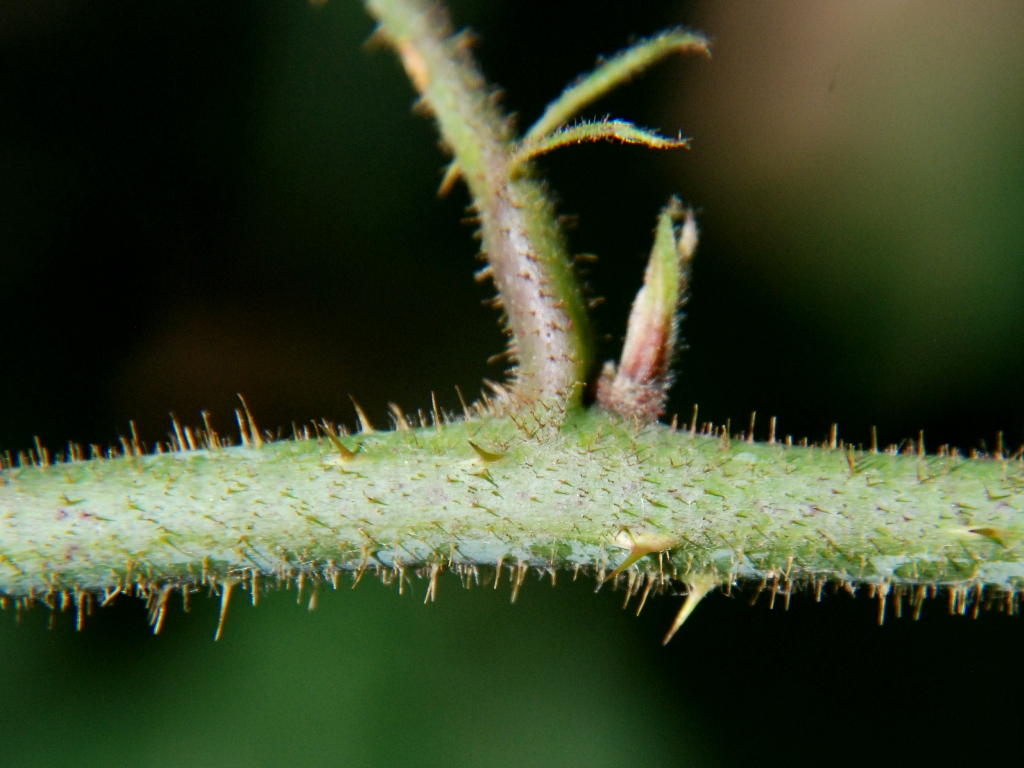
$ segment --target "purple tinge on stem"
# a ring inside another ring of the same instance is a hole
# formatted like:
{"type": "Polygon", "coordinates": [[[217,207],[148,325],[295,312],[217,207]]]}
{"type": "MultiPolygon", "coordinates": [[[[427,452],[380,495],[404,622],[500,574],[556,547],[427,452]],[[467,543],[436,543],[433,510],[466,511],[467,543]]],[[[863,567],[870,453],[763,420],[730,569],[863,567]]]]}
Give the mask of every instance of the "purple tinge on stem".
{"type": "Polygon", "coordinates": [[[693,210],[684,208],[678,198],[673,198],[660,215],[653,249],[645,273],[644,284],[637,295],[630,314],[625,342],[618,367],[611,361],[606,362],[598,383],[597,397],[599,405],[606,410],[646,422],[654,421],[663,414],[666,397],[673,380],[670,368],[676,351],[678,336],[679,307],[685,299],[690,262],[698,241],[698,233],[693,210]]]}

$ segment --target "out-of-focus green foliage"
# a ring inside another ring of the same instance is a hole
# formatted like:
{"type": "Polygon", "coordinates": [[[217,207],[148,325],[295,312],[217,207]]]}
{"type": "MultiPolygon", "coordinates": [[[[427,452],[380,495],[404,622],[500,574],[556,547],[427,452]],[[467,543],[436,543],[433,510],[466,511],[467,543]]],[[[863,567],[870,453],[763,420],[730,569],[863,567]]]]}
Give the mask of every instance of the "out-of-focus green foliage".
{"type": "Polygon", "coordinates": [[[297,606],[294,592],[265,594],[255,609],[239,600],[232,607],[222,641],[210,640],[217,621],[216,601],[193,597],[191,614],[184,615],[176,604],[160,637],[149,636],[137,611],[119,610],[95,617],[83,634],[74,635],[69,614],[48,634],[43,610],[26,614],[20,627],[8,620],[0,624],[0,639],[8,667],[0,697],[0,721],[8,733],[0,750],[5,766],[185,766],[357,765],[494,766],[716,764],[699,717],[679,705],[676,692],[646,659],[650,651],[629,627],[633,614],[617,611],[617,599],[591,596],[592,583],[538,584],[531,575],[516,606],[509,606],[509,583],[496,592],[488,585],[464,591],[454,577],[441,579],[438,602],[423,606],[424,584],[416,583],[403,597],[369,579],[353,591],[346,577],[337,592],[320,590],[316,611],[307,611],[308,592],[297,606]]]}

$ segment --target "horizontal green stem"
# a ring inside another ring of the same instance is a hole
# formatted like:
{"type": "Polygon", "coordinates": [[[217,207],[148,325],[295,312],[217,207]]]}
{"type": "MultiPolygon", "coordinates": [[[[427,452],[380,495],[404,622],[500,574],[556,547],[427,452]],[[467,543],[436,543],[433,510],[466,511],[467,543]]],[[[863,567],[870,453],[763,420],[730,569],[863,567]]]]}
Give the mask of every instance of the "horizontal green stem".
{"type": "Polygon", "coordinates": [[[649,550],[668,549],[664,560],[651,553],[631,567],[688,582],[701,578],[723,586],[739,579],[890,585],[987,586],[1013,594],[1024,581],[1024,466],[1017,460],[882,454],[732,441],[673,431],[661,424],[638,428],[589,411],[557,430],[524,431],[506,416],[423,429],[343,438],[354,458],[343,459],[331,440],[279,441],[257,448],[232,447],[8,469],[0,471],[0,592],[12,595],[109,590],[136,581],[153,588],[216,578],[222,583],[254,573],[329,578],[344,569],[515,565],[550,568],[582,566],[600,574],[625,560],[631,539],[649,550]]]}

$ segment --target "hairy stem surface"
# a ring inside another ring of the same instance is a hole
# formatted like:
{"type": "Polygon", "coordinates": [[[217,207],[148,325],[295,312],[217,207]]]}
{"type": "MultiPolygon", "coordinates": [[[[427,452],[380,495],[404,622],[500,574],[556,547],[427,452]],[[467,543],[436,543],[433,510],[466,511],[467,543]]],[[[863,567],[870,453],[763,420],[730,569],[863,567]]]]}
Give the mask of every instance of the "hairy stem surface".
{"type": "Polygon", "coordinates": [[[883,596],[890,591],[946,587],[962,601],[980,599],[984,588],[1013,596],[1024,582],[1024,464],[1019,460],[884,454],[820,447],[802,448],[689,434],[658,425],[641,427],[589,412],[556,431],[524,431],[508,416],[493,415],[432,428],[341,438],[347,459],[330,439],[269,442],[260,449],[212,444],[206,449],[2,470],[0,479],[0,591],[13,597],[140,589],[151,595],[209,580],[230,584],[257,575],[333,579],[342,570],[388,569],[399,576],[419,567],[432,576],[446,568],[512,567],[520,579],[526,568],[584,567],[600,576],[635,554],[623,578],[643,575],[663,587],[676,580],[709,588],[752,578],[786,591],[799,584],[867,584],[883,596]]]}
{"type": "Polygon", "coordinates": [[[507,119],[497,108],[490,89],[469,56],[466,39],[452,35],[446,15],[440,8],[414,0],[370,0],[366,5],[380,23],[383,36],[395,47],[425,106],[435,115],[443,139],[458,161],[479,215],[483,249],[490,266],[486,274],[493,278],[512,338],[517,391],[523,396],[553,404],[577,405],[593,362],[590,324],[554,212],[541,184],[532,177],[528,165],[513,159],[515,144],[507,119]]]}

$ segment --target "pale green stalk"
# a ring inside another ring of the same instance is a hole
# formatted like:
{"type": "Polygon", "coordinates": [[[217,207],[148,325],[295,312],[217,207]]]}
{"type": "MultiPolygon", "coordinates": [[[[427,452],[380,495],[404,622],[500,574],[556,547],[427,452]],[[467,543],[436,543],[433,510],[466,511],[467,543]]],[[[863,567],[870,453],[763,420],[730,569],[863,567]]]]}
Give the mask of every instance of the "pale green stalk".
{"type": "Polygon", "coordinates": [[[520,430],[509,417],[485,413],[471,422],[341,439],[353,458],[344,458],[331,440],[291,440],[231,449],[204,434],[208,449],[2,470],[0,479],[0,590],[10,596],[60,597],[139,589],[153,600],[166,599],[171,588],[190,589],[200,582],[252,584],[253,576],[335,581],[340,571],[371,572],[387,580],[407,578],[414,569],[433,579],[446,568],[481,579],[521,582],[529,566],[544,570],[580,566],[599,576],[637,550],[642,556],[622,576],[635,592],[648,583],[660,590],[675,580],[727,587],[739,579],[756,580],[787,596],[796,585],[865,584],[880,595],[946,589],[959,609],[998,594],[1016,595],[1024,579],[1024,467],[1019,459],[879,454],[842,447],[802,448],[697,435],[659,425],[641,427],[590,412],[555,432],[520,430]]]}
{"type": "Polygon", "coordinates": [[[469,56],[464,38],[453,36],[443,9],[414,0],[370,0],[366,5],[380,23],[380,31],[399,54],[426,107],[434,114],[444,141],[459,162],[479,216],[483,250],[490,265],[485,275],[493,277],[512,337],[517,393],[558,409],[577,406],[594,363],[590,324],[554,212],[542,187],[520,163],[513,179],[510,166],[514,145],[506,117],[499,112],[486,83],[469,56]]]}

